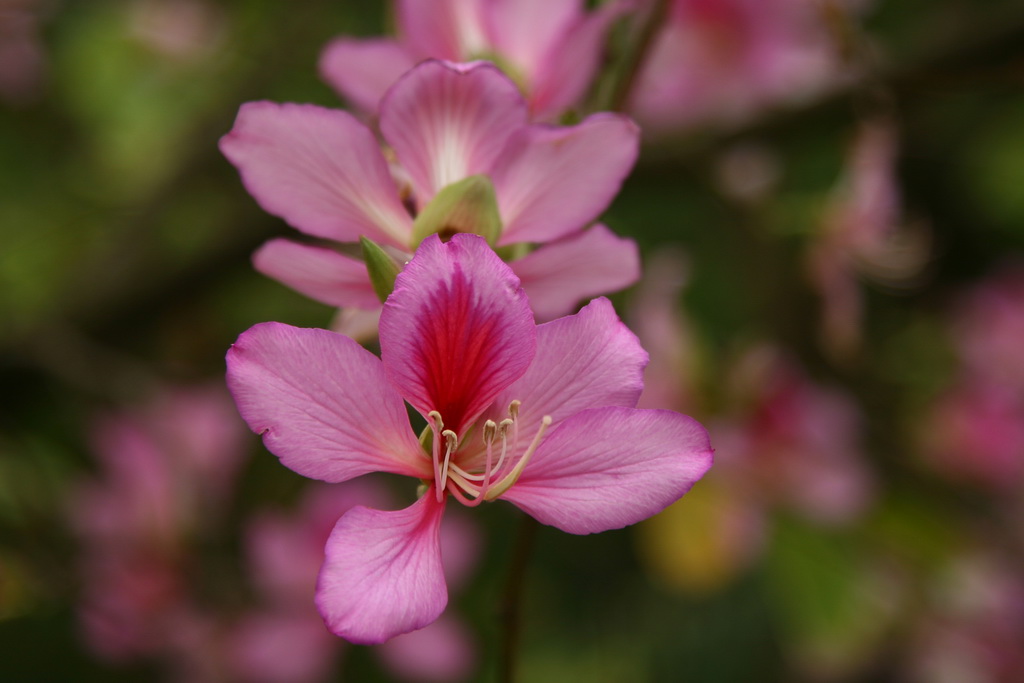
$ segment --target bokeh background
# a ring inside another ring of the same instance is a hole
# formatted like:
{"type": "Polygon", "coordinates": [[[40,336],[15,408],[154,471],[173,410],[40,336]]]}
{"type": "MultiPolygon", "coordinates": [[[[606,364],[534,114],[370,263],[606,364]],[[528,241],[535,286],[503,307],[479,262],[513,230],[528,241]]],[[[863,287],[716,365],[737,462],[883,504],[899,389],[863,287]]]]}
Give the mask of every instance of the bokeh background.
{"type": "MultiPolygon", "coordinates": [[[[646,403],[691,413],[709,427],[719,460],[706,480],[664,514],[634,528],[581,538],[540,527],[523,578],[519,669],[528,681],[866,681],[979,682],[1024,680],[1024,82],[1024,4],[1017,0],[780,1],[765,15],[741,2],[706,0],[686,20],[697,64],[675,55],[672,70],[699,72],[688,100],[649,111],[621,83],[644,83],[643,66],[630,64],[642,36],[627,19],[609,34],[607,72],[584,107],[625,106],[645,125],[641,161],[603,220],[643,248],[646,279],[613,300],[653,355],[646,403]],[[752,44],[809,41],[821,60],[813,77],[781,70],[768,89],[752,44]],[[761,30],[796,6],[814,21],[791,32],[761,30]]],[[[329,493],[283,467],[246,431],[223,389],[223,354],[239,333],[260,321],[327,327],[335,312],[256,273],[248,259],[265,239],[292,231],[260,210],[216,147],[243,102],[258,99],[344,105],[316,73],[321,47],[340,34],[376,36],[393,26],[388,3],[365,1],[0,0],[0,681],[292,680],[494,680],[508,573],[519,542],[521,515],[508,504],[482,506],[454,532],[452,556],[465,559],[450,608],[453,634],[430,647],[357,648],[323,635],[311,599],[320,528],[354,500],[409,502],[414,493],[387,478],[329,493]]]]}

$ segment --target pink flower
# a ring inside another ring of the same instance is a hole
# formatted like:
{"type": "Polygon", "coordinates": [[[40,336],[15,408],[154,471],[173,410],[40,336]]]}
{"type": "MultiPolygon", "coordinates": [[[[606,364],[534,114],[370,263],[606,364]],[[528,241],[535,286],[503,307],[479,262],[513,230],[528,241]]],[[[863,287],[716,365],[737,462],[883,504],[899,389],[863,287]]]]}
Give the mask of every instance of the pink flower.
{"type": "MultiPolygon", "coordinates": [[[[608,206],[637,157],[638,129],[628,118],[612,114],[595,114],[574,127],[528,125],[526,105],[512,82],[491,65],[481,62],[465,65],[431,61],[418,65],[389,90],[381,106],[380,128],[401,167],[390,167],[372,132],[347,112],[307,105],[258,102],[243,104],[233,130],[221,140],[221,151],[239,168],[245,186],[266,211],[281,217],[308,236],[336,243],[352,243],[364,236],[391,251],[400,263],[408,259],[423,236],[414,223],[441,190],[471,176],[484,175],[493,186],[501,227],[493,244],[517,255],[511,266],[519,276],[541,320],[568,313],[580,299],[628,286],[640,275],[635,243],[614,236],[604,225],[582,230],[608,206]],[[544,244],[532,252],[529,244],[544,244]]],[[[263,246],[253,259],[258,270],[328,305],[374,310],[380,306],[364,263],[330,248],[275,239],[263,246]]]]}
{"type": "Polygon", "coordinates": [[[579,103],[591,85],[599,65],[606,31],[625,8],[622,2],[609,2],[595,12],[586,12],[582,0],[396,0],[399,39],[382,38],[360,39],[341,37],[329,43],[320,60],[322,77],[351,103],[367,112],[376,112],[383,94],[400,76],[422,60],[430,58],[461,62],[482,59],[494,60],[520,86],[528,101],[532,118],[550,121],[579,103]]]}
{"type": "Polygon", "coordinates": [[[920,431],[924,457],[928,465],[954,482],[978,485],[990,491],[1016,495],[1024,479],[1024,394],[980,377],[969,377],[948,388],[932,405],[920,431]]]}
{"type": "Polygon", "coordinates": [[[357,506],[340,518],[329,539],[317,589],[317,604],[330,630],[354,642],[377,643],[436,621],[447,603],[439,542],[439,524],[449,496],[469,506],[502,497],[540,521],[571,533],[586,534],[626,526],[652,515],[683,495],[711,465],[712,453],[706,431],[692,419],[674,412],[635,409],[647,356],[604,299],[595,300],[578,314],[536,327],[519,280],[478,236],[456,235],[447,244],[430,235],[400,276],[380,318],[380,360],[343,335],[270,323],[255,326],[241,336],[228,355],[228,382],[243,417],[287,467],[307,476],[337,483],[375,470],[403,474],[425,482],[425,492],[411,507],[390,513],[357,506]],[[421,440],[411,428],[403,399],[427,421],[421,440]]]}
{"type": "Polygon", "coordinates": [[[765,105],[801,99],[827,83],[837,72],[836,50],[830,43],[827,28],[816,4],[805,0],[673,0],[667,20],[657,36],[631,96],[630,109],[646,129],[669,130],[711,121],[738,122],[765,105]]]}
{"type": "Polygon", "coordinates": [[[823,303],[822,337],[827,350],[841,357],[860,348],[864,306],[858,275],[895,287],[911,285],[923,268],[929,255],[929,233],[923,226],[905,224],[902,215],[902,204],[896,170],[899,152],[899,136],[893,121],[883,118],[874,118],[861,123],[849,148],[844,170],[830,196],[823,218],[822,229],[807,253],[808,272],[813,286],[818,290],[823,303]]]}
{"type": "Polygon", "coordinates": [[[982,282],[967,292],[958,303],[954,312],[953,329],[957,349],[967,372],[984,379],[1011,387],[1024,396],[1024,332],[1024,263],[1019,259],[1004,264],[982,282]]]}

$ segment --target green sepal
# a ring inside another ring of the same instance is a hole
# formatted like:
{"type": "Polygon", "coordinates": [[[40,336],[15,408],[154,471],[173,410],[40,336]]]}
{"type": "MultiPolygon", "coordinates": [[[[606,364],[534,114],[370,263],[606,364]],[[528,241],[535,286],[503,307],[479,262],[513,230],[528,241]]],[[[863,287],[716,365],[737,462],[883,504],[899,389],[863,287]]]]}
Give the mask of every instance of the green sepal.
{"type": "Polygon", "coordinates": [[[414,219],[412,239],[414,247],[429,235],[437,233],[444,238],[456,233],[471,233],[483,236],[494,247],[501,233],[502,225],[493,185],[485,175],[474,175],[444,187],[414,219]]]}
{"type": "Polygon", "coordinates": [[[423,430],[419,436],[419,442],[423,450],[430,456],[432,456],[433,438],[433,429],[428,425],[423,430]]]}
{"type": "Polygon", "coordinates": [[[386,300],[393,290],[396,278],[401,269],[398,263],[378,245],[362,235],[360,241],[363,259],[365,261],[370,280],[375,292],[382,303],[386,300]]]}

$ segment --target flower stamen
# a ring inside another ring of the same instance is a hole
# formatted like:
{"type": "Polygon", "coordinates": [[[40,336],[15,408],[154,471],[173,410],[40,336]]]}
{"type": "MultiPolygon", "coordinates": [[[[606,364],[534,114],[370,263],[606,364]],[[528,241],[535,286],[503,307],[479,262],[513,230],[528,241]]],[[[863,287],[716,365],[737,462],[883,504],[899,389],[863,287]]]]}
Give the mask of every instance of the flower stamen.
{"type": "Polygon", "coordinates": [[[516,483],[534,453],[539,446],[545,432],[552,422],[552,416],[546,415],[541,419],[541,424],[530,446],[508,474],[506,475],[496,484],[482,497],[487,500],[492,500],[500,496],[516,483]]]}
{"type": "Polygon", "coordinates": [[[518,451],[518,439],[519,435],[518,430],[518,419],[519,409],[521,405],[521,400],[515,399],[510,402],[508,409],[509,418],[511,419],[512,423],[513,437],[512,435],[513,452],[518,451]]]}
{"type": "Polygon", "coordinates": [[[458,443],[458,436],[451,430],[445,430],[441,433],[446,441],[446,452],[444,458],[438,489],[439,491],[443,491],[446,487],[449,474],[450,460],[452,453],[456,450],[458,443]]]}
{"type": "MultiPolygon", "coordinates": [[[[434,481],[439,483],[441,479],[440,450],[440,435],[445,427],[440,412],[436,411],[430,411],[427,415],[428,423],[433,431],[432,446],[432,462],[434,473],[434,481]]],[[[437,503],[443,501],[443,488],[439,486],[435,486],[437,503]]]]}
{"type": "MultiPolygon", "coordinates": [[[[500,455],[497,463],[494,468],[494,472],[500,472],[506,457],[508,451],[507,442],[507,433],[510,427],[514,427],[515,423],[512,419],[506,418],[497,425],[497,432],[502,441],[502,446],[500,455]]],[[[515,450],[515,443],[513,443],[513,450],[515,450]]]]}

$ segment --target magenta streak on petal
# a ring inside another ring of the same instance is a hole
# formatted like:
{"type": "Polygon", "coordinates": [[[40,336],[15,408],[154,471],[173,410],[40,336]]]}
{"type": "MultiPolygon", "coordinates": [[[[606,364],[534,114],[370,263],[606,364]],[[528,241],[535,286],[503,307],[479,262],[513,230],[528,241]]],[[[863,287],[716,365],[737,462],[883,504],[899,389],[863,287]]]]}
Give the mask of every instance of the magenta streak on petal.
{"type": "Polygon", "coordinates": [[[382,359],[389,377],[404,398],[425,417],[436,410],[443,421],[443,428],[464,437],[465,428],[489,405],[496,395],[524,373],[535,353],[536,329],[528,303],[515,275],[478,235],[458,234],[445,244],[434,234],[426,239],[396,281],[395,289],[382,312],[380,332],[382,359]]]}
{"type": "Polygon", "coordinates": [[[473,305],[474,286],[456,261],[450,283],[440,282],[434,297],[427,299],[434,304],[418,318],[419,351],[423,364],[428,370],[424,378],[428,394],[433,398],[435,409],[440,412],[445,421],[445,426],[460,435],[468,420],[484,406],[477,406],[480,386],[489,384],[497,360],[492,340],[502,332],[496,328],[499,319],[473,305]]]}

